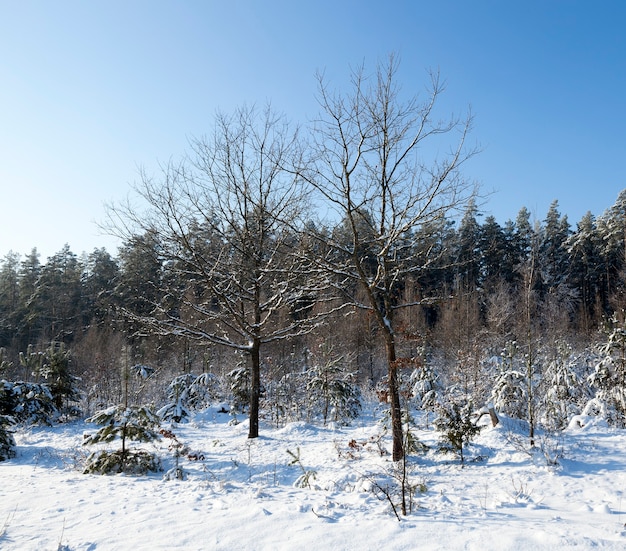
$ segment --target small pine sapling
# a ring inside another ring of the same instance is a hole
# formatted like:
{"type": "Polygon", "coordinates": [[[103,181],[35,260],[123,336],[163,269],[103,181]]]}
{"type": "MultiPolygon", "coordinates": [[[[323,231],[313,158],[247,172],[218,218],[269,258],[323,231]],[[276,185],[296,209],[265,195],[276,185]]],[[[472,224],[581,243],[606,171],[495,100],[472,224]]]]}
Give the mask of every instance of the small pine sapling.
{"type": "Polygon", "coordinates": [[[193,374],[185,374],[175,377],[171,382],[168,388],[168,398],[169,402],[156,413],[164,421],[172,421],[176,423],[186,422],[191,414],[192,410],[196,410],[209,405],[211,398],[216,394],[217,381],[213,374],[205,373],[198,376],[193,374]]]}
{"type": "Polygon", "coordinates": [[[18,423],[51,425],[53,421],[58,415],[58,411],[54,405],[53,397],[48,386],[44,384],[20,381],[13,382],[0,379],[0,414],[10,416],[18,423]]]}
{"type": "Polygon", "coordinates": [[[9,427],[15,423],[12,417],[7,415],[0,415],[0,462],[15,457],[16,453],[16,444],[11,431],[9,427]]]}
{"type": "Polygon", "coordinates": [[[129,449],[127,445],[128,441],[137,442],[152,442],[160,438],[155,429],[159,424],[159,418],[146,406],[130,406],[118,405],[100,411],[86,421],[103,426],[93,434],[84,436],[83,445],[90,445],[113,442],[118,437],[121,441],[121,449],[113,452],[103,450],[94,452],[88,457],[84,472],[106,474],[116,472],[120,473],[141,474],[151,471],[156,472],[161,470],[160,462],[155,454],[137,449],[129,449]]]}
{"type": "Polygon", "coordinates": [[[4,377],[7,371],[12,367],[12,363],[7,360],[6,357],[6,350],[4,347],[0,347],[0,377],[4,377]]]}
{"type": "Polygon", "coordinates": [[[410,375],[409,382],[411,393],[415,402],[415,406],[419,409],[427,412],[431,412],[435,410],[439,388],[438,378],[432,367],[423,361],[422,364],[414,369],[410,375]]]}
{"type": "Polygon", "coordinates": [[[333,358],[329,356],[324,363],[318,364],[309,371],[309,377],[307,388],[310,402],[321,405],[321,411],[325,425],[330,417],[335,421],[346,421],[358,417],[361,410],[361,395],[358,386],[353,382],[354,374],[346,370],[345,357],[341,356],[333,358]]]}
{"type": "Polygon", "coordinates": [[[194,410],[200,410],[209,406],[213,400],[217,399],[220,395],[220,380],[213,373],[203,373],[195,377],[188,390],[187,401],[188,407],[194,410]]]}
{"type": "Polygon", "coordinates": [[[175,467],[166,472],[164,476],[165,480],[170,480],[174,479],[181,480],[185,480],[186,473],[180,465],[180,456],[189,451],[183,443],[179,441],[177,437],[171,430],[160,429],[159,434],[170,441],[168,448],[169,450],[174,452],[175,462],[175,467]]]}
{"type": "Polygon", "coordinates": [[[70,351],[66,349],[63,343],[52,342],[48,348],[43,354],[43,360],[40,366],[38,375],[44,378],[49,389],[52,395],[55,407],[61,415],[72,416],[76,416],[81,413],[76,405],[81,399],[81,393],[78,387],[80,379],[70,373],[71,360],[71,355],[70,351]]]}
{"type": "Polygon", "coordinates": [[[177,423],[186,422],[190,415],[190,410],[187,405],[189,388],[196,376],[189,374],[184,374],[174,378],[169,385],[167,394],[169,402],[157,411],[157,415],[164,421],[171,421],[177,423]]]}
{"type": "Polygon", "coordinates": [[[276,426],[280,426],[281,420],[301,420],[305,415],[308,417],[310,413],[310,402],[305,399],[307,382],[307,373],[297,372],[287,372],[279,380],[271,384],[271,397],[270,404],[273,408],[276,422],[276,426]]]}
{"type": "Polygon", "coordinates": [[[246,367],[240,366],[227,373],[227,378],[230,384],[230,390],[232,394],[231,412],[237,412],[244,413],[247,406],[250,402],[250,376],[249,371],[246,367]]]}
{"type": "Polygon", "coordinates": [[[566,342],[558,341],[547,360],[543,376],[542,408],[543,412],[541,421],[546,428],[557,431],[565,428],[572,417],[580,413],[579,405],[584,401],[584,386],[576,369],[577,359],[574,355],[571,346],[566,342]]]}
{"type": "Polygon", "coordinates": [[[462,465],[464,462],[464,447],[471,442],[476,435],[480,432],[480,427],[476,425],[472,418],[473,408],[471,400],[467,399],[455,399],[448,403],[440,405],[439,410],[439,417],[435,422],[436,429],[441,432],[441,441],[439,446],[439,450],[445,453],[454,453],[459,455],[462,465]]]}
{"type": "Polygon", "coordinates": [[[521,420],[526,417],[527,406],[529,398],[528,391],[529,382],[524,367],[524,356],[515,341],[508,341],[501,353],[501,360],[499,372],[496,377],[493,387],[491,399],[497,409],[510,416],[521,420]]]}
{"type": "Polygon", "coordinates": [[[44,363],[45,359],[44,353],[40,351],[35,351],[34,345],[29,344],[26,352],[19,352],[19,361],[21,366],[34,377],[39,381],[41,374],[41,369],[44,363]]]}

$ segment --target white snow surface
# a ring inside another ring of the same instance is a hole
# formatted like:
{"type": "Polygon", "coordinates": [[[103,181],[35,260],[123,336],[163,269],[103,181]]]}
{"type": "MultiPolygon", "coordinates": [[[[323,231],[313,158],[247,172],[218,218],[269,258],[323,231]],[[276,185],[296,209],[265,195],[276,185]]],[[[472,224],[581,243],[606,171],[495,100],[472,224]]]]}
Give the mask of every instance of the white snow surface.
{"type": "MultiPolygon", "coordinates": [[[[626,549],[626,431],[611,429],[588,418],[578,417],[567,430],[549,438],[540,436],[537,443],[545,449],[529,453],[521,424],[504,418],[498,427],[486,427],[468,449],[464,467],[455,457],[431,450],[411,457],[411,481],[424,486],[415,494],[413,511],[398,521],[387,500],[376,497],[371,480],[382,481],[392,465],[389,453],[382,455],[375,441],[381,430],[373,407],[349,427],[294,422],[278,428],[262,424],[260,438],[247,439],[247,422],[232,426],[217,406],[196,415],[189,424],[167,425],[198,459],[181,458],[186,480],[165,480],[162,473],[143,476],[81,474],[87,450],[81,444],[83,434],[98,428],[82,422],[49,427],[23,428],[15,433],[18,457],[0,463],[0,550],[15,550],[297,550],[302,549],[357,550],[388,549],[396,551],[422,549],[462,550],[626,549]],[[310,487],[300,488],[294,484],[303,471],[317,471],[310,487]],[[292,464],[287,449],[298,455],[303,468],[292,464]],[[559,460],[550,466],[545,457],[559,460]]],[[[158,452],[166,470],[175,465],[166,438],[148,447],[158,452]]],[[[424,424],[416,431],[421,441],[434,447],[439,435],[424,424]]],[[[389,436],[381,441],[382,451],[391,449],[389,436]]]]}

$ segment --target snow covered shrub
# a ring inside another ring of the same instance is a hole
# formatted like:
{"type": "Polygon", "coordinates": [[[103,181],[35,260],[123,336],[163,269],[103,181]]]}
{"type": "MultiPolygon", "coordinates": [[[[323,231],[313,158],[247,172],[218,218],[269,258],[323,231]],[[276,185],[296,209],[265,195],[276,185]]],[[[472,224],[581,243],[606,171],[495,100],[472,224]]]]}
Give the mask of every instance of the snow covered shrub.
{"type": "Polygon", "coordinates": [[[426,411],[434,411],[437,402],[438,384],[438,378],[431,366],[425,363],[414,369],[411,373],[409,380],[409,384],[415,405],[419,409],[426,411]]]}
{"type": "Polygon", "coordinates": [[[0,397],[0,402],[12,401],[7,397],[6,392],[13,394],[13,414],[18,422],[50,424],[51,420],[58,420],[63,416],[71,415],[76,417],[80,412],[77,405],[81,398],[81,394],[78,388],[78,378],[73,376],[69,371],[70,361],[70,353],[65,348],[63,344],[53,342],[44,352],[35,352],[33,346],[29,345],[26,353],[20,353],[20,361],[21,365],[31,371],[32,376],[38,381],[44,379],[44,383],[34,382],[11,382],[3,381],[5,394],[4,399],[0,397]]]}
{"type": "Polygon", "coordinates": [[[177,436],[172,431],[165,429],[160,429],[159,434],[170,441],[168,448],[170,451],[174,452],[175,466],[164,474],[164,480],[170,480],[174,479],[181,480],[185,480],[186,473],[180,465],[180,459],[181,455],[189,451],[188,447],[178,440],[177,436]]]}
{"type": "Polygon", "coordinates": [[[20,381],[14,382],[3,380],[0,383],[0,415],[10,415],[17,423],[32,424],[46,424],[50,425],[59,413],[54,404],[53,397],[47,385],[20,381]]]}
{"type": "Polygon", "coordinates": [[[127,450],[123,452],[122,450],[110,451],[101,450],[90,454],[85,468],[83,472],[86,474],[99,474],[124,473],[134,475],[142,475],[148,472],[157,472],[162,470],[160,462],[157,456],[153,453],[143,450],[127,450]]]}
{"type": "Polygon", "coordinates": [[[157,415],[164,421],[172,421],[177,423],[186,422],[190,414],[190,409],[188,405],[188,392],[189,388],[193,383],[195,376],[191,374],[185,374],[176,377],[172,380],[169,386],[167,395],[169,402],[157,411],[157,415]]]}
{"type": "Polygon", "coordinates": [[[9,428],[14,422],[11,416],[4,415],[0,415],[0,461],[2,461],[15,457],[16,453],[15,449],[16,445],[12,433],[9,428]]]}
{"type": "Polygon", "coordinates": [[[465,446],[470,443],[475,436],[480,432],[480,427],[477,426],[472,418],[474,410],[471,400],[461,397],[456,397],[446,403],[440,404],[438,408],[439,416],[435,423],[436,429],[441,432],[441,441],[439,446],[439,450],[445,453],[454,453],[459,455],[462,464],[464,461],[464,456],[463,451],[465,446]]]}
{"type": "Polygon", "coordinates": [[[307,374],[300,372],[285,373],[278,381],[269,384],[268,394],[268,404],[275,417],[277,427],[281,421],[291,421],[300,420],[309,414],[310,406],[306,398],[307,378],[307,374]]]}
{"type": "Polygon", "coordinates": [[[169,402],[156,413],[164,421],[186,422],[192,411],[200,409],[209,405],[212,398],[216,397],[217,380],[215,376],[209,373],[205,373],[200,375],[189,374],[185,374],[175,377],[171,382],[168,388],[168,398],[169,402]]]}
{"type": "Polygon", "coordinates": [[[590,385],[595,391],[595,397],[592,402],[592,407],[586,407],[585,410],[595,409],[606,419],[609,424],[622,428],[626,427],[626,322],[621,323],[614,317],[611,321],[611,327],[606,342],[599,347],[600,359],[596,365],[593,373],[589,376],[588,381],[590,385]]]}
{"type": "Polygon", "coordinates": [[[541,384],[542,388],[541,421],[546,428],[553,430],[559,430],[565,428],[572,417],[580,413],[580,403],[583,399],[582,382],[578,373],[577,364],[577,359],[573,354],[571,346],[561,341],[556,344],[553,352],[547,355],[541,384]]]}
{"type": "Polygon", "coordinates": [[[196,377],[190,386],[188,392],[188,406],[194,410],[200,410],[209,406],[212,402],[220,397],[220,382],[217,376],[210,373],[202,373],[196,377]]]}
{"type": "Polygon", "coordinates": [[[250,383],[249,370],[246,368],[241,366],[234,369],[227,374],[227,377],[232,395],[232,410],[243,413],[250,402],[250,383]]]}
{"type": "Polygon", "coordinates": [[[496,378],[493,389],[491,399],[497,410],[501,411],[510,417],[527,420],[529,407],[534,407],[535,391],[538,381],[532,368],[530,371],[530,379],[528,367],[525,363],[526,359],[518,347],[516,341],[509,341],[501,354],[502,362],[500,366],[500,371],[496,378]]]}
{"type": "Polygon", "coordinates": [[[52,342],[49,347],[43,354],[43,360],[36,375],[44,378],[53,398],[54,404],[57,411],[62,415],[76,416],[80,414],[77,404],[81,399],[81,393],[78,387],[80,379],[72,375],[70,371],[71,355],[62,343],[58,343],[52,342]]]}
{"type": "Polygon", "coordinates": [[[131,373],[138,379],[146,380],[150,378],[155,373],[155,369],[149,366],[142,364],[135,364],[129,368],[130,373],[131,373]]]}
{"type": "Polygon", "coordinates": [[[345,365],[345,357],[341,356],[319,364],[309,370],[308,377],[307,390],[311,404],[318,407],[325,423],[330,418],[334,421],[346,422],[359,416],[361,409],[361,391],[354,382],[354,374],[348,371],[345,365]]]}
{"type": "Polygon", "coordinates": [[[109,474],[115,472],[125,472],[131,474],[144,474],[149,471],[161,471],[159,461],[155,454],[141,450],[128,448],[127,442],[152,442],[158,439],[160,435],[155,431],[159,424],[159,418],[146,406],[130,406],[118,405],[100,411],[86,421],[103,426],[98,431],[84,437],[83,445],[91,445],[111,442],[117,438],[121,439],[121,449],[113,452],[102,450],[94,452],[88,457],[84,473],[92,473],[109,474]]]}

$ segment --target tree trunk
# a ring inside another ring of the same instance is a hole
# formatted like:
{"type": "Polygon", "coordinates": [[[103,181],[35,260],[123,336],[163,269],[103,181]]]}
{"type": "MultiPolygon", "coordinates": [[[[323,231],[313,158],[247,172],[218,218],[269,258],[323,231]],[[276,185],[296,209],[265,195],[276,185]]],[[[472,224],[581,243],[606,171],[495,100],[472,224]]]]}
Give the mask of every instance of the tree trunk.
{"type": "Polygon", "coordinates": [[[250,371],[250,392],[249,415],[249,431],[248,438],[257,438],[259,435],[259,413],[260,391],[260,342],[255,339],[250,351],[251,362],[250,371]]]}
{"type": "Polygon", "coordinates": [[[389,396],[391,412],[391,418],[393,446],[392,457],[393,461],[398,461],[402,459],[404,455],[402,416],[399,393],[397,371],[395,344],[394,336],[387,327],[385,333],[385,343],[388,367],[388,378],[389,396]]]}
{"type": "Polygon", "coordinates": [[[488,409],[488,413],[489,413],[492,424],[493,427],[497,426],[499,422],[499,419],[496,413],[494,406],[491,404],[489,404],[488,409]]]}

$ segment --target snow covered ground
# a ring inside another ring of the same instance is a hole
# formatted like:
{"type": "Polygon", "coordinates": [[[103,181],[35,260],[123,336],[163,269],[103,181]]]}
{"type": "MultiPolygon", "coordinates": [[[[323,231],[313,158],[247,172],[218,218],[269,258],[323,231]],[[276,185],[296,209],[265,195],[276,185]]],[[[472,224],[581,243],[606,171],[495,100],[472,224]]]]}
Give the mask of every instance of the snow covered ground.
{"type": "MultiPolygon", "coordinates": [[[[431,450],[412,458],[411,480],[417,487],[412,511],[399,522],[384,495],[377,496],[376,485],[385,487],[392,467],[390,456],[380,452],[391,447],[388,437],[377,443],[380,428],[373,413],[364,415],[349,427],[321,426],[297,422],[278,428],[263,425],[261,438],[248,440],[246,423],[228,425],[230,417],[213,408],[195,416],[192,422],[171,428],[195,459],[182,459],[186,480],[164,480],[162,473],[142,477],[85,475],[80,472],[88,450],[81,446],[82,435],[95,427],[81,423],[23,429],[15,433],[19,456],[0,464],[0,550],[147,550],[170,549],[201,550],[277,549],[388,550],[443,549],[449,550],[626,549],[626,431],[614,430],[593,422],[538,441],[545,453],[528,454],[520,425],[506,419],[496,428],[486,427],[472,445],[464,468],[455,457],[431,450]],[[295,482],[308,472],[310,486],[298,487],[295,482]],[[549,465],[547,459],[559,458],[556,465],[549,465]]],[[[165,438],[156,444],[166,469],[174,463],[165,438]]],[[[424,443],[435,446],[438,435],[424,425],[417,433],[424,443]]]]}

